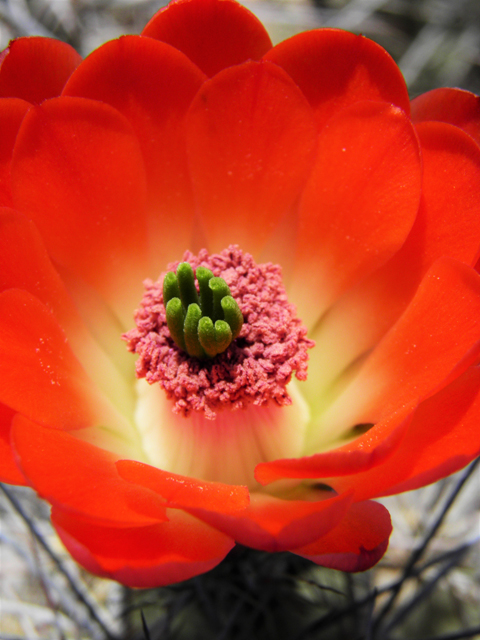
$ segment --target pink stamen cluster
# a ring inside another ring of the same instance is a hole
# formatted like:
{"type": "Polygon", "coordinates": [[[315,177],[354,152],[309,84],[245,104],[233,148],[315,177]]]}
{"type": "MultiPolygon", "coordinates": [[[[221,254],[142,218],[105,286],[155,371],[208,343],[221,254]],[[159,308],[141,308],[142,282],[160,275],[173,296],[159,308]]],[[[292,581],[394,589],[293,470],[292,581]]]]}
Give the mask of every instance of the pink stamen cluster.
{"type": "MultiPolygon", "coordinates": [[[[225,280],[244,317],[244,322],[240,335],[225,351],[211,360],[199,360],[180,350],[171,339],[167,324],[162,291],[164,273],[156,283],[149,279],[145,283],[146,291],[139,308],[135,313],[136,327],[124,335],[129,351],[140,355],[136,365],[137,377],[146,379],[149,384],[159,383],[174,404],[173,411],[187,416],[193,411],[203,411],[207,418],[214,419],[217,412],[226,409],[239,409],[251,404],[260,406],[272,401],[280,405],[288,405],[292,402],[286,388],[294,372],[298,380],[305,380],[307,376],[308,349],[315,345],[306,336],[306,329],[297,317],[295,306],[289,303],[282,282],[280,266],[270,263],[257,265],[251,255],[244,253],[233,244],[219,254],[211,255],[204,249],[196,256],[187,250],[182,261],[190,263],[194,270],[200,266],[208,267],[214,275],[225,280]]],[[[168,265],[168,271],[176,271],[179,261],[168,265]]]]}

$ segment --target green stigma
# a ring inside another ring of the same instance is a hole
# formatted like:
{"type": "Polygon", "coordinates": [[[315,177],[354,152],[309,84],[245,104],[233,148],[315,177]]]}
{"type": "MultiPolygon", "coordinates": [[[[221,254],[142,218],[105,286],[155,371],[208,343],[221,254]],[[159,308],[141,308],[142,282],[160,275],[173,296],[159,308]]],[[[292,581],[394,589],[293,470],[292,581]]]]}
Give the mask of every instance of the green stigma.
{"type": "Polygon", "coordinates": [[[196,270],[199,292],[197,292],[193,269],[189,263],[183,262],[178,267],[176,272],[167,272],[163,284],[163,297],[166,310],[167,325],[173,340],[178,347],[194,358],[212,358],[226,350],[231,343],[240,333],[243,323],[243,316],[237,303],[231,295],[229,287],[222,278],[215,277],[209,269],[200,266],[196,270]]]}

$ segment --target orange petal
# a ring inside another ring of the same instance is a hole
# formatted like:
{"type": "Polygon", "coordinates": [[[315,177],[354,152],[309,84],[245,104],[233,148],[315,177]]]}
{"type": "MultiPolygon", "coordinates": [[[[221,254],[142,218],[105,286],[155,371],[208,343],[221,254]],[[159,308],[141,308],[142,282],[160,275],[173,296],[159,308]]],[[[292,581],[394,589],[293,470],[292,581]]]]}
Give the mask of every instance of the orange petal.
{"type": "Polygon", "coordinates": [[[184,120],[185,114],[194,96],[205,79],[204,74],[183,54],[169,45],[148,38],[137,36],[126,36],[107,43],[94,52],[82,63],[71,77],[64,90],[63,95],[91,98],[113,106],[128,119],[136,134],[144,157],[149,195],[149,240],[151,253],[152,271],[156,276],[170,262],[180,257],[186,248],[191,246],[193,219],[193,195],[188,172],[185,143],[184,120]]]}
{"type": "Polygon", "coordinates": [[[30,107],[30,104],[22,100],[15,98],[9,98],[0,100],[0,138],[2,142],[0,148],[0,206],[11,206],[12,202],[11,183],[11,178],[10,171],[12,154],[18,131],[22,121],[26,113],[30,107]]]}
{"type": "Polygon", "coordinates": [[[214,527],[235,539],[239,543],[254,548],[272,552],[294,549],[309,543],[328,532],[340,521],[351,503],[351,493],[332,497],[329,492],[318,492],[312,496],[316,500],[286,500],[261,493],[252,493],[250,505],[241,514],[229,515],[191,508],[189,511],[214,527]]]}
{"type": "Polygon", "coordinates": [[[165,509],[162,502],[156,494],[140,486],[136,486],[121,479],[116,470],[115,463],[117,456],[109,452],[77,439],[68,433],[44,428],[17,414],[13,422],[12,439],[20,467],[30,483],[41,496],[53,504],[60,506],[71,514],[80,518],[91,518],[101,525],[121,527],[140,526],[166,520],[165,509]]]}
{"type": "Polygon", "coordinates": [[[29,293],[19,290],[11,289],[0,294],[0,375],[2,382],[0,389],[0,401],[40,423],[58,429],[79,429],[112,417],[113,413],[94,387],[71,350],[64,333],[47,307],[29,293]]]}
{"type": "Polygon", "coordinates": [[[295,550],[296,553],[322,566],[342,571],[351,572],[365,571],[375,565],[385,553],[392,528],[390,517],[387,509],[380,504],[373,502],[363,502],[352,505],[346,515],[337,526],[322,538],[300,549],[295,550]]]}
{"type": "Polygon", "coordinates": [[[474,138],[480,144],[480,98],[471,92],[455,88],[438,88],[416,97],[411,103],[412,113],[412,120],[416,123],[427,121],[438,121],[454,125],[462,129],[474,138]]]}
{"type": "Polygon", "coordinates": [[[142,35],[166,42],[184,53],[209,77],[228,67],[240,64],[248,60],[259,60],[271,47],[271,41],[261,22],[249,11],[237,3],[230,0],[177,0],[158,12],[144,28],[142,35]]]}
{"type": "Polygon", "coordinates": [[[447,257],[436,262],[426,276],[407,310],[369,356],[353,381],[326,411],[316,425],[316,429],[323,434],[340,434],[343,430],[356,424],[379,422],[403,407],[414,406],[420,401],[432,395],[460,375],[471,365],[477,361],[480,351],[480,276],[472,269],[447,257]]]}
{"type": "Polygon", "coordinates": [[[16,462],[10,440],[10,435],[11,425],[15,412],[5,405],[0,404],[0,482],[3,482],[16,485],[29,485],[19,468],[16,462]]]}
{"type": "Polygon", "coordinates": [[[314,168],[301,199],[299,211],[300,223],[297,241],[295,271],[291,285],[292,299],[299,308],[299,316],[310,326],[339,294],[381,265],[397,251],[403,243],[414,221],[419,205],[421,182],[421,167],[417,139],[412,125],[400,109],[379,102],[362,102],[351,106],[332,118],[319,137],[319,151],[314,168]]]}
{"type": "Polygon", "coordinates": [[[59,96],[68,78],[82,60],[81,56],[69,45],[59,40],[41,37],[24,37],[11,42],[0,66],[0,97],[16,97],[37,105],[46,99],[59,96]]]}
{"type": "Polygon", "coordinates": [[[62,541],[72,556],[89,571],[98,575],[116,580],[130,587],[145,588],[157,587],[185,580],[210,570],[222,560],[234,545],[233,540],[186,513],[174,510],[168,512],[169,522],[143,527],[121,529],[100,526],[94,523],[75,519],[61,509],[53,508],[52,513],[52,521],[62,541]]]}
{"type": "Polygon", "coordinates": [[[376,467],[354,476],[337,478],[331,478],[327,481],[339,491],[354,490],[356,500],[394,494],[404,491],[412,490],[433,482],[462,468],[480,454],[480,431],[478,427],[480,416],[480,367],[472,367],[451,384],[420,404],[409,425],[406,434],[401,443],[392,456],[376,467]]]}
{"type": "Polygon", "coordinates": [[[160,495],[170,507],[183,508],[198,508],[226,513],[233,513],[244,510],[249,505],[249,493],[246,487],[203,481],[185,476],[174,474],[140,462],[129,460],[120,460],[116,464],[119,475],[129,482],[149,489],[160,495]]]}
{"type": "Polygon", "coordinates": [[[64,286],[58,274],[53,267],[36,227],[25,215],[8,208],[0,208],[0,291],[12,288],[24,289],[32,294],[53,311],[63,328],[69,327],[73,321],[72,317],[75,313],[72,303],[64,286]]]}
{"type": "Polygon", "coordinates": [[[345,445],[323,453],[297,458],[278,460],[257,465],[255,472],[255,477],[262,485],[266,485],[276,480],[288,478],[309,479],[325,478],[357,474],[379,465],[396,451],[403,439],[412,418],[412,411],[407,408],[396,413],[373,427],[369,431],[345,445]]]}
{"type": "Polygon", "coordinates": [[[194,189],[210,251],[220,251],[232,243],[239,244],[243,250],[258,253],[270,236],[281,218],[290,208],[298,196],[313,162],[313,154],[316,147],[316,133],[310,108],[304,98],[284,71],[269,63],[251,63],[225,70],[203,85],[192,105],[187,120],[187,139],[194,189]]]}
{"type": "Polygon", "coordinates": [[[372,348],[399,317],[413,297],[421,280],[434,261],[444,255],[473,265],[479,249],[480,221],[480,152],[469,136],[451,125],[435,122],[418,124],[417,128],[422,148],[423,170],[422,201],[416,220],[403,247],[387,264],[341,298],[324,319],[319,332],[311,337],[316,340],[317,348],[311,352],[309,368],[310,378],[307,382],[309,398],[318,394],[320,385],[328,386],[334,378],[365,352],[372,348]]]}
{"type": "Polygon", "coordinates": [[[387,52],[377,44],[362,36],[335,29],[321,29],[298,34],[280,43],[265,55],[264,59],[272,61],[284,68],[303,92],[314,109],[319,126],[323,127],[329,118],[354,102],[366,100],[386,102],[399,107],[408,115],[410,107],[408,94],[405,82],[396,64],[387,52]]]}
{"type": "MultiPolygon", "coordinates": [[[[79,316],[64,285],[50,260],[41,238],[33,222],[20,213],[6,208],[0,210],[0,291],[11,288],[23,289],[34,295],[53,312],[68,339],[74,353],[94,381],[119,407],[122,412],[126,414],[133,411],[133,394],[130,381],[126,382],[116,367],[94,340],[79,316]]],[[[115,338],[118,343],[118,327],[114,326],[115,338]]]]}
{"type": "Polygon", "coordinates": [[[23,122],[17,140],[12,165],[12,180],[15,206],[36,222],[51,257],[70,275],[83,280],[105,297],[126,322],[131,323],[131,314],[142,294],[142,279],[149,273],[146,266],[145,191],[144,166],[137,140],[125,118],[110,106],[85,99],[64,97],[47,101],[29,112],[23,122]]]}

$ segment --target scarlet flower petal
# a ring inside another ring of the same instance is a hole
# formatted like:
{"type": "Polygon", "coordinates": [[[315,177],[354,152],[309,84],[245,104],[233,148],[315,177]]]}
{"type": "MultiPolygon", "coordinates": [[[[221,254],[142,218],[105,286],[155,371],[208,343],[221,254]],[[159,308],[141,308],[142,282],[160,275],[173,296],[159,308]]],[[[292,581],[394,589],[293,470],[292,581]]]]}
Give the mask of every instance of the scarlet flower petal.
{"type": "Polygon", "coordinates": [[[248,60],[259,60],[271,47],[271,41],[261,22],[249,11],[237,3],[230,0],[177,0],[156,14],[144,28],[142,35],[166,42],[184,53],[209,77],[228,67],[240,64],[248,60]]]}
{"type": "Polygon", "coordinates": [[[187,143],[195,194],[210,251],[220,251],[233,242],[254,255],[261,250],[284,214],[289,210],[298,196],[311,167],[316,146],[316,132],[311,111],[303,96],[284,71],[272,64],[250,62],[222,72],[203,85],[192,105],[187,120],[187,143]]]}
{"type": "Polygon", "coordinates": [[[421,168],[417,139],[413,127],[400,109],[379,102],[361,102],[353,105],[332,118],[319,136],[319,151],[314,168],[303,194],[299,209],[299,226],[294,277],[291,284],[292,298],[298,305],[300,317],[310,326],[343,291],[382,264],[402,245],[414,221],[420,200],[421,168]]]}
{"type": "Polygon", "coordinates": [[[10,483],[16,485],[28,485],[28,482],[21,472],[15,460],[10,440],[11,425],[15,412],[7,406],[0,403],[0,482],[10,483]]]}
{"type": "Polygon", "coordinates": [[[111,419],[113,412],[98,393],[69,347],[64,334],[50,310],[37,299],[25,291],[10,289],[0,294],[0,375],[2,382],[0,389],[0,401],[40,423],[57,429],[77,429],[90,426],[100,420],[111,419]]]}
{"type": "Polygon", "coordinates": [[[454,125],[462,129],[474,138],[480,144],[480,97],[468,91],[454,88],[438,88],[416,97],[411,103],[412,113],[412,120],[416,123],[428,121],[438,121],[454,125]]]}
{"type": "Polygon", "coordinates": [[[19,128],[24,117],[31,105],[25,101],[15,98],[0,99],[0,138],[2,142],[0,149],[0,206],[11,206],[12,202],[10,169],[13,149],[19,128]]]}
{"type": "Polygon", "coordinates": [[[437,122],[429,122],[416,125],[421,145],[423,165],[422,200],[415,222],[405,243],[395,256],[371,276],[343,296],[324,319],[319,331],[313,337],[317,346],[310,355],[309,376],[306,385],[308,397],[313,399],[319,394],[319,388],[325,388],[352,362],[373,347],[400,316],[412,298],[426,272],[439,257],[448,256],[472,265],[479,251],[480,217],[480,153],[477,145],[465,133],[450,125],[437,122]]]}
{"type": "Polygon", "coordinates": [[[34,224],[24,215],[11,209],[0,207],[0,291],[12,288],[24,289],[34,295],[54,312],[62,327],[66,329],[72,324],[72,316],[74,312],[67,292],[58,274],[55,270],[46,251],[39,233],[34,224]]]}
{"type": "Polygon", "coordinates": [[[401,443],[392,456],[376,467],[350,477],[330,478],[329,483],[339,491],[354,490],[356,501],[412,490],[433,482],[462,468],[470,461],[480,454],[480,431],[478,427],[480,416],[480,368],[476,366],[469,369],[455,381],[419,405],[408,427],[406,434],[401,443]]]}
{"type": "Polygon", "coordinates": [[[315,429],[324,434],[339,434],[349,426],[362,423],[377,423],[403,407],[414,406],[420,401],[432,395],[457,377],[478,360],[480,349],[480,277],[472,268],[448,258],[444,258],[436,262],[429,271],[408,308],[367,359],[350,386],[338,398],[322,416],[315,429]]]}
{"type": "Polygon", "coordinates": [[[321,29],[298,34],[277,45],[263,57],[281,66],[289,74],[305,95],[315,111],[318,124],[322,128],[329,118],[354,102],[368,100],[390,103],[400,108],[409,116],[410,110],[408,92],[402,75],[394,61],[384,49],[372,41],[362,36],[335,29],[321,29]]]}
{"type": "Polygon", "coordinates": [[[93,518],[98,524],[123,527],[140,526],[166,520],[165,509],[161,500],[153,492],[125,481],[118,475],[115,464],[118,457],[109,452],[82,441],[68,433],[44,428],[19,415],[13,421],[12,436],[13,443],[22,471],[39,494],[53,504],[58,505],[73,515],[85,518],[93,518]]]}
{"type": "Polygon", "coordinates": [[[233,513],[244,510],[249,505],[249,493],[246,487],[225,484],[217,482],[208,482],[164,471],[150,465],[130,460],[120,460],[116,464],[119,475],[128,482],[148,488],[161,496],[170,507],[185,508],[198,508],[226,513],[233,513]]]}
{"type": "Polygon", "coordinates": [[[127,586],[141,588],[157,587],[185,580],[210,570],[222,560],[235,544],[233,540],[186,513],[175,510],[168,510],[169,522],[149,526],[132,528],[116,528],[99,526],[98,524],[74,518],[61,509],[56,508],[52,509],[52,521],[62,541],[74,558],[88,570],[95,574],[117,580],[127,586]]]}
{"type": "Polygon", "coordinates": [[[167,44],[140,36],[126,36],[107,43],[91,54],[78,68],[66,85],[63,95],[84,97],[100,101],[114,107],[125,116],[132,126],[140,143],[145,164],[149,198],[149,241],[151,252],[152,272],[156,275],[170,262],[177,258],[191,242],[194,209],[192,191],[188,172],[185,143],[184,120],[187,109],[205,78],[204,74],[183,54],[167,44]]]}
{"type": "Polygon", "coordinates": [[[386,551],[392,527],[389,513],[383,505],[373,502],[360,502],[352,505],[346,515],[337,526],[326,535],[318,540],[300,549],[294,550],[297,554],[307,558],[322,566],[348,572],[366,571],[379,561],[386,551]]]}
{"type": "MultiPolygon", "coordinates": [[[[417,125],[416,129],[420,140],[424,170],[422,185],[422,207],[405,245],[399,253],[397,261],[414,267],[403,272],[414,271],[415,285],[434,261],[441,256],[449,256],[473,266],[480,252],[478,238],[480,231],[480,149],[474,144],[469,136],[451,125],[437,122],[425,122],[417,125]]],[[[396,280],[401,279],[398,265],[396,280]]],[[[407,283],[401,282],[401,288],[405,287],[407,283]]],[[[406,273],[403,278],[408,278],[406,273]]]]}
{"type": "Polygon", "coordinates": [[[146,194],[144,167],[138,142],[125,118],[110,106],[85,99],[64,97],[47,101],[27,114],[20,129],[12,163],[12,182],[15,206],[34,220],[42,235],[50,255],[69,274],[81,278],[106,298],[126,323],[131,321],[131,313],[141,296],[142,280],[148,273],[146,258],[145,200],[146,194]]]}
{"type": "Polygon", "coordinates": [[[255,470],[255,477],[262,485],[266,485],[276,480],[288,478],[305,479],[325,478],[357,474],[377,466],[392,455],[400,445],[411,421],[413,411],[407,408],[396,413],[380,423],[372,427],[369,431],[345,445],[326,452],[297,458],[279,460],[258,464],[255,470]]]}
{"type": "MultiPolygon", "coordinates": [[[[49,309],[53,312],[63,330],[75,355],[89,373],[93,380],[124,412],[133,411],[133,392],[117,368],[93,339],[80,317],[61,279],[52,264],[39,233],[32,221],[22,214],[7,208],[0,208],[0,291],[11,288],[23,289],[36,297],[49,309]]],[[[114,339],[118,342],[118,328],[114,327],[115,332],[114,339]]]]}
{"type": "Polygon", "coordinates": [[[37,105],[48,98],[59,96],[68,78],[82,60],[81,56],[69,45],[59,40],[41,37],[24,37],[11,42],[0,66],[0,97],[16,97],[37,105]]]}
{"type": "Polygon", "coordinates": [[[243,512],[233,515],[212,512],[192,508],[188,510],[217,529],[234,538],[237,542],[253,548],[274,552],[294,549],[309,543],[328,532],[341,520],[351,503],[351,492],[342,495],[331,497],[330,492],[317,492],[314,501],[307,500],[287,500],[261,493],[252,493],[250,505],[243,512]]]}

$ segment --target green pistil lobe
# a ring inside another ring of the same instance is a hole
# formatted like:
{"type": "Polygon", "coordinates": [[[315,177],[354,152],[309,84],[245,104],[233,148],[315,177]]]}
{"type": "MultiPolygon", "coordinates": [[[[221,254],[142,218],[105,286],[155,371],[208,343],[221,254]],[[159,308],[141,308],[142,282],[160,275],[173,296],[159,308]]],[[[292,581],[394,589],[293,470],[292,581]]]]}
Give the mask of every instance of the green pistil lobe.
{"type": "Polygon", "coordinates": [[[212,272],[204,267],[197,267],[196,272],[199,288],[199,294],[197,290],[193,270],[189,263],[185,262],[179,265],[176,272],[168,272],[164,278],[163,295],[166,312],[167,325],[171,336],[177,346],[191,356],[198,358],[212,358],[226,350],[231,343],[240,333],[243,323],[243,316],[237,303],[231,295],[229,287],[222,278],[214,277],[212,272]]]}

